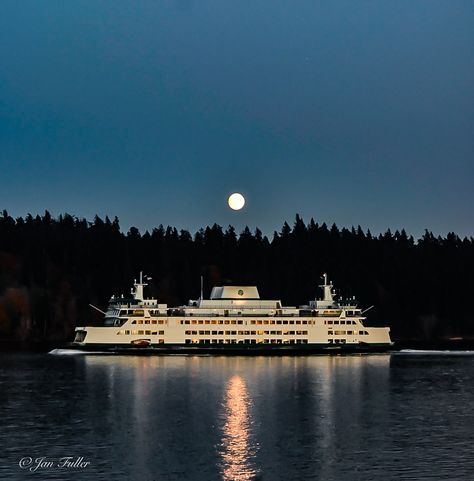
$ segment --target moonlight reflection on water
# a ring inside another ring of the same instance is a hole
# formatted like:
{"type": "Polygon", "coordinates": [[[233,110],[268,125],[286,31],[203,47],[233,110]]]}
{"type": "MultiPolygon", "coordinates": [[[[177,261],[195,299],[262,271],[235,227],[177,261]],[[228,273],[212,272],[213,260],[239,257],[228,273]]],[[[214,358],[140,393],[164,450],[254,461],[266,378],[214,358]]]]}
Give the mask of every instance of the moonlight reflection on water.
{"type": "Polygon", "coordinates": [[[23,457],[57,459],[66,456],[84,457],[90,464],[87,469],[71,472],[55,468],[43,469],[38,479],[86,481],[152,481],[222,481],[291,480],[304,481],[431,480],[456,481],[473,480],[474,460],[472,453],[474,414],[471,406],[474,395],[474,356],[413,353],[358,356],[259,357],[155,356],[48,356],[40,354],[6,353],[0,356],[0,446],[4,447],[0,457],[0,479],[23,481],[29,476],[18,464],[23,457]]]}
{"type": "Polygon", "coordinates": [[[245,382],[240,376],[234,375],[228,382],[223,405],[225,422],[224,424],[220,455],[222,459],[222,475],[224,480],[229,481],[243,481],[255,479],[257,472],[254,463],[254,459],[258,448],[257,444],[252,442],[251,435],[251,417],[250,412],[251,404],[251,400],[248,394],[245,382]]]}

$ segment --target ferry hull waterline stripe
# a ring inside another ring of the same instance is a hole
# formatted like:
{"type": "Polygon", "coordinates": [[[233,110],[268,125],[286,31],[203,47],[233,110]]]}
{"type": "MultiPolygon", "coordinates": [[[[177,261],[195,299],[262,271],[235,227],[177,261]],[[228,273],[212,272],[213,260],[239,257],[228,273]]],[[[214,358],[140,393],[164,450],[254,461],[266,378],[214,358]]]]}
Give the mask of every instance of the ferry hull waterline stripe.
{"type": "Polygon", "coordinates": [[[328,282],[327,275],[323,274],[322,297],[311,301],[306,305],[295,307],[283,306],[280,300],[261,300],[256,286],[222,286],[213,288],[209,299],[204,299],[202,293],[199,299],[189,301],[187,305],[171,307],[144,296],[147,278],[140,273],[139,282],[135,281],[131,298],[111,297],[101,326],[75,327],[75,340],[66,347],[70,349],[92,352],[127,354],[196,354],[267,355],[332,354],[387,351],[393,347],[389,327],[366,327],[362,311],[353,300],[349,302],[340,302],[336,300],[332,283],[328,282]]]}

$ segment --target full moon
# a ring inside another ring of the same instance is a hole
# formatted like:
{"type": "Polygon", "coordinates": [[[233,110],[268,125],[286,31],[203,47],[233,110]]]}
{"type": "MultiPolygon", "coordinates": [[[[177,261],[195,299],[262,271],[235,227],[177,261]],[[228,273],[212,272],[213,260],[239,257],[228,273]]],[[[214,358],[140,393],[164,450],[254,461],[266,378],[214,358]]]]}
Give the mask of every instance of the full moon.
{"type": "Polygon", "coordinates": [[[228,204],[231,209],[235,210],[239,210],[243,208],[245,204],[245,199],[243,195],[239,193],[234,193],[229,196],[228,200],[228,204]]]}

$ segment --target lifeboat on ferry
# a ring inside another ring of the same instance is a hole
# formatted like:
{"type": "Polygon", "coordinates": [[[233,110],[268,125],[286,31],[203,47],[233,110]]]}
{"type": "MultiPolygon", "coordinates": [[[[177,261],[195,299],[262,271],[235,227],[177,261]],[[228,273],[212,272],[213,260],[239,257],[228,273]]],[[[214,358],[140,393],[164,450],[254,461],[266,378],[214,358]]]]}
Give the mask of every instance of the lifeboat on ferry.
{"type": "Polygon", "coordinates": [[[131,343],[134,347],[149,347],[151,344],[151,340],[149,339],[134,339],[136,340],[132,340],[131,343]]]}

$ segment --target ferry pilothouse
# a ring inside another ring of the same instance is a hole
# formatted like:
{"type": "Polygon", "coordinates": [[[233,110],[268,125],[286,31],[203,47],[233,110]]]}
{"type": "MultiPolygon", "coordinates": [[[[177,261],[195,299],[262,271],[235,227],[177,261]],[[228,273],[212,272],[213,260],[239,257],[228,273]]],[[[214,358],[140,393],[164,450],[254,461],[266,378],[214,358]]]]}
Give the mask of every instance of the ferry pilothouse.
{"type": "Polygon", "coordinates": [[[204,299],[202,293],[199,299],[190,301],[186,306],[169,307],[143,295],[147,278],[140,273],[139,282],[135,280],[131,298],[112,297],[110,301],[101,326],[76,327],[72,347],[82,350],[97,351],[165,354],[170,353],[218,353],[251,354],[359,352],[388,350],[392,345],[388,327],[366,327],[364,313],[354,302],[340,303],[336,300],[332,283],[328,282],[327,275],[323,274],[322,298],[310,301],[308,305],[297,307],[284,307],[280,300],[261,300],[256,286],[222,286],[213,288],[209,299],[204,299]]]}

